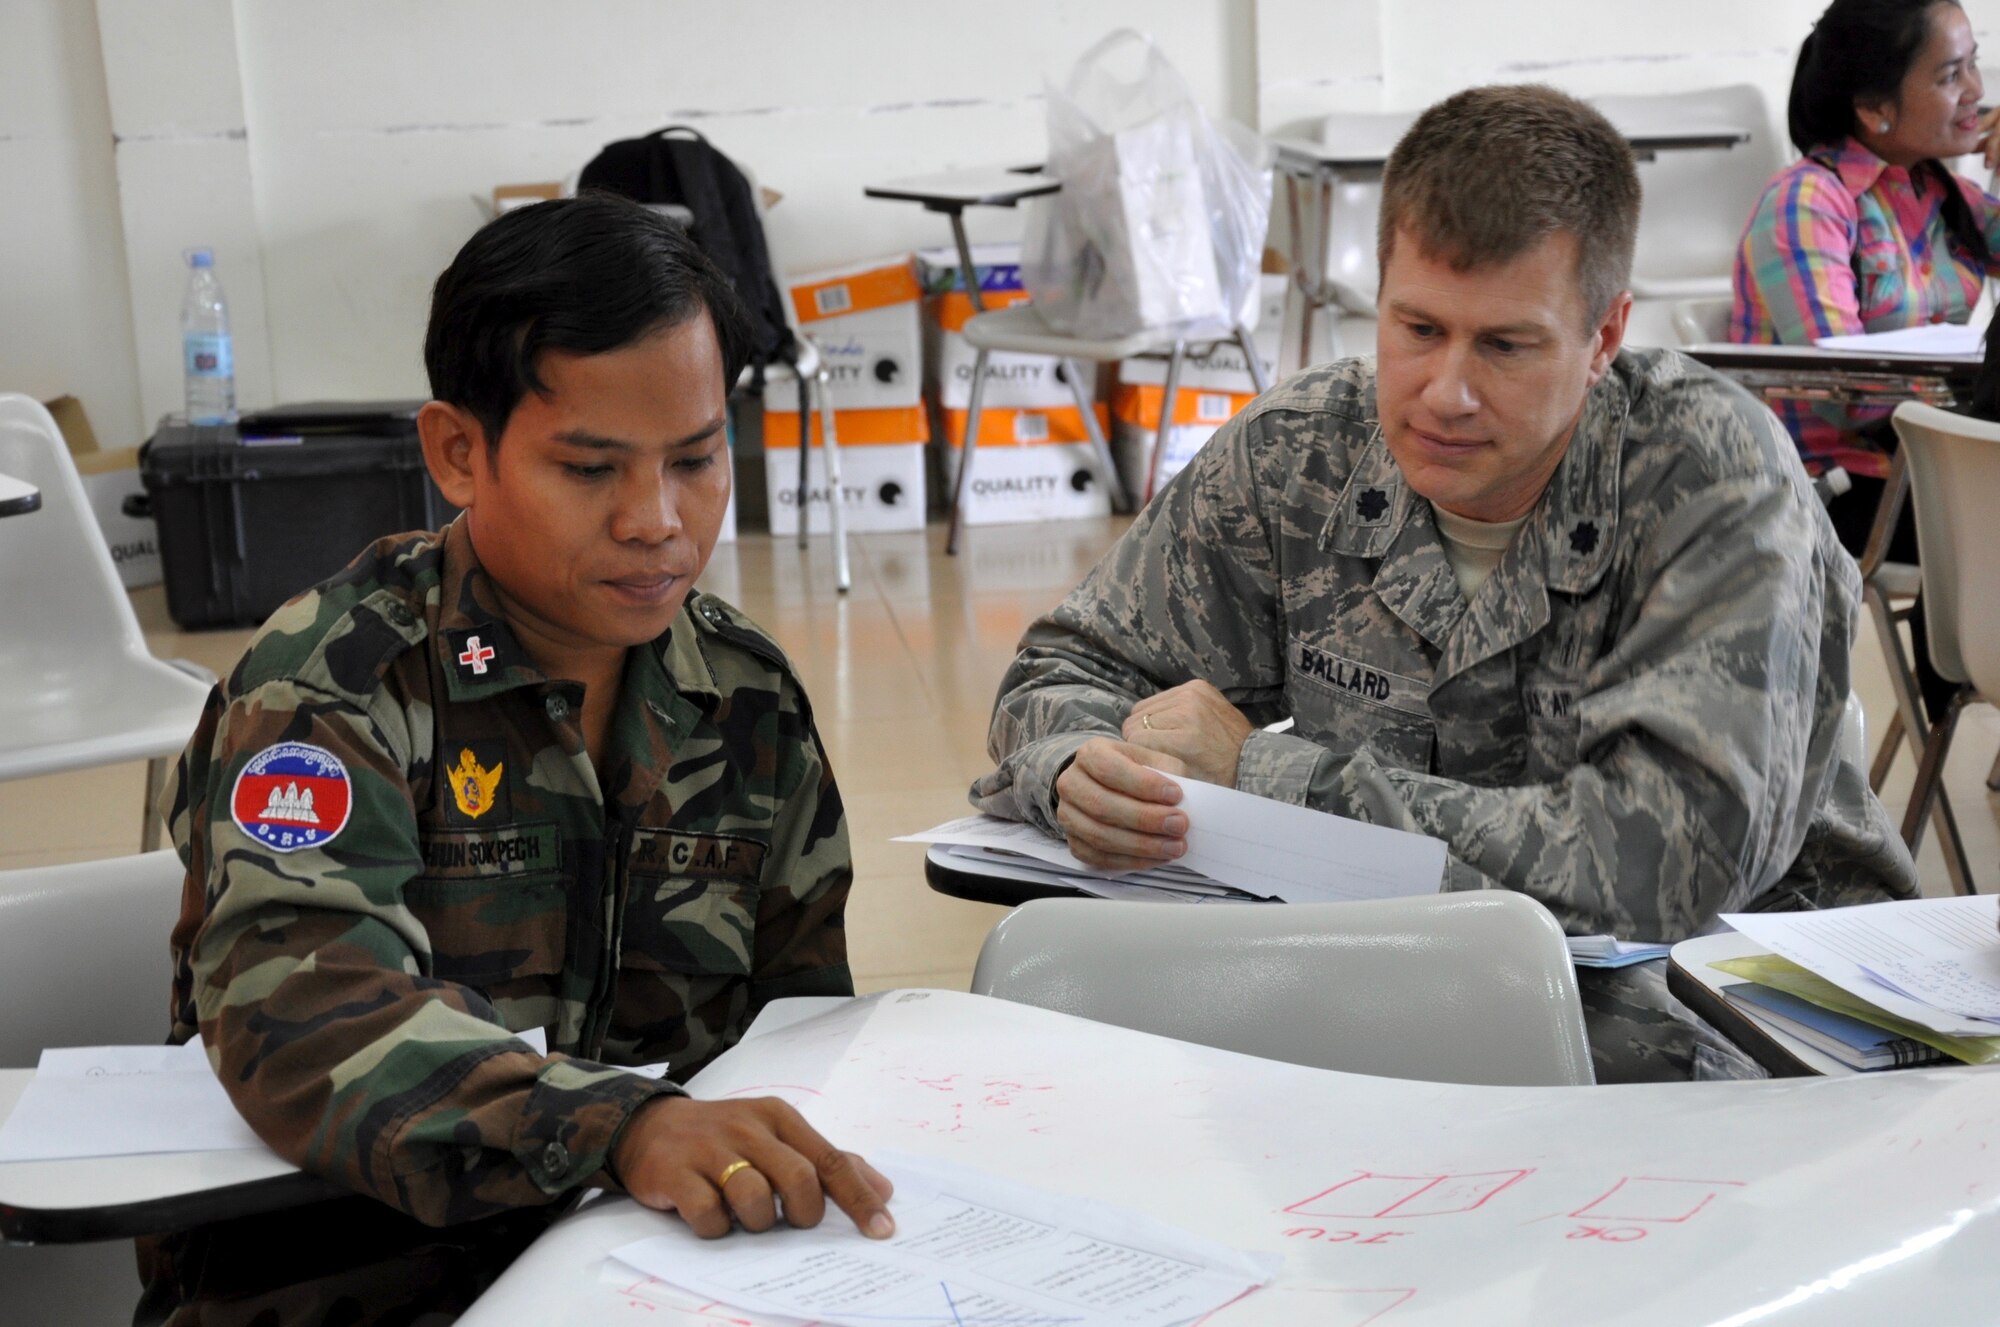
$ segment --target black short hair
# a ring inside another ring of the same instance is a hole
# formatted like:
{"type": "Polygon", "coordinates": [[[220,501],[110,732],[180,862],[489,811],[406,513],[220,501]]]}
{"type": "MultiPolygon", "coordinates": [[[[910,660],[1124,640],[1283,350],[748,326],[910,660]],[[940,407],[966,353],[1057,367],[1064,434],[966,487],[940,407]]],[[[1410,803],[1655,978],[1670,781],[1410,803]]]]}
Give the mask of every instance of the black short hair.
{"type": "MultiPolygon", "coordinates": [[[[1960,8],[1956,0],[1833,0],[1801,45],[1787,104],[1787,133],[1800,152],[1808,157],[1834,147],[1858,130],[1857,102],[1899,102],[1902,83],[1921,51],[1939,8],[1960,8]]],[[[1992,259],[1984,229],[1943,163],[1930,158],[1917,164],[1916,171],[1932,175],[1943,188],[1942,214],[1950,241],[1980,268],[1992,259]]]]}
{"type": "Polygon", "coordinates": [[[469,411],[495,445],[524,394],[549,391],[537,371],[540,355],[552,349],[587,355],[617,350],[707,311],[722,354],[725,393],[733,387],[750,354],[745,314],[726,280],[681,225],[643,205],[613,194],[592,191],[507,212],[478,230],[435,282],[424,353],[432,397],[469,411]]]}

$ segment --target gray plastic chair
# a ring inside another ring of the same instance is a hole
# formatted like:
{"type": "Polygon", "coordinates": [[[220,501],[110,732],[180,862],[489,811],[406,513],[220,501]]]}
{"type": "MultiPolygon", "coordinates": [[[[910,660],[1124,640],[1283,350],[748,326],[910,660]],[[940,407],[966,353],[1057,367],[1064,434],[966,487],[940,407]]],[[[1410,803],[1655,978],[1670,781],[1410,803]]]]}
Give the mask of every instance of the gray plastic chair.
{"type": "Polygon", "coordinates": [[[1597,96],[1590,101],[1626,136],[1691,129],[1737,130],[1748,137],[1728,151],[1663,151],[1639,162],[1643,201],[1630,285],[1637,299],[1679,299],[1729,295],[1731,274],[1744,223],[1788,155],[1770,129],[1772,123],[1762,92],[1755,85],[1740,84],[1671,93],[1597,96]]]}
{"type": "Polygon", "coordinates": [[[41,1050],[53,1046],[163,1044],[169,1030],[170,936],[179,908],[185,871],[175,851],[165,851],[57,866],[0,871],[0,1068],[34,1068],[41,1050]]]}
{"type": "Polygon", "coordinates": [[[1025,903],[999,922],[981,949],[972,991],[1192,1042],[1304,1065],[1385,1077],[1497,1085],[1588,1085],[1594,1081],[1574,972],[1560,928],[1546,908],[1522,894],[1494,891],[1363,902],[1281,905],[1205,905],[1049,898],[1025,903]]]}
{"type": "MultiPolygon", "coordinates": [[[[1907,463],[1914,501],[1924,601],[1932,662],[1941,676],[1960,685],[1942,716],[1933,716],[1903,824],[1904,839],[1915,853],[1925,821],[1941,797],[1943,768],[1960,715],[1967,704],[2000,698],[2000,598],[1989,579],[2000,556],[2000,542],[1993,534],[1992,513],[2000,504],[2000,425],[1908,401],[1897,408],[1892,419],[1907,463]]],[[[1953,880],[1960,893],[1977,892],[1970,880],[1953,880]]]]}
{"type": "Polygon", "coordinates": [[[56,424],[40,404],[21,394],[0,394],[0,471],[40,489],[41,509],[0,520],[0,781],[139,759],[149,761],[141,846],[150,850],[159,844],[159,822],[153,808],[168,759],[178,754],[195,729],[211,682],[196,665],[172,665],[152,657],[56,424]]]}
{"type": "MultiPolygon", "coordinates": [[[[184,871],[175,852],[161,851],[116,859],[0,872],[0,1068],[33,1068],[43,1048],[75,1045],[162,1044],[169,1030],[170,932],[178,912],[184,871]]],[[[95,1327],[130,1323],[140,1290],[132,1246],[125,1240],[98,1243],[30,1248],[0,1246],[0,1321],[95,1327]]]]}
{"type": "Polygon", "coordinates": [[[1681,299],[1672,304],[1672,323],[1682,345],[1727,342],[1732,306],[1732,300],[1727,296],[1681,299]]]}

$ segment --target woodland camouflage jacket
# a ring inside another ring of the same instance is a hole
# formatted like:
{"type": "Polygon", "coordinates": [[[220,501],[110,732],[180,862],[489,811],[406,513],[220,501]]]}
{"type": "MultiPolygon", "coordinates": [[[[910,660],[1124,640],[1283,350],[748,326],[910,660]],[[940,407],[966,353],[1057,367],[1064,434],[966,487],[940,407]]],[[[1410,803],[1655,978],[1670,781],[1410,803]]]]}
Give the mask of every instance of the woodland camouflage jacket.
{"type": "Polygon", "coordinates": [[[278,610],[214,694],[165,797],[171,835],[189,871],[174,948],[173,1039],[202,1035],[212,1063],[246,1121],[285,1158],[437,1225],[539,1203],[601,1176],[605,1155],[630,1112],[729,1047],[768,999],[851,992],[841,918],[852,875],[842,806],[800,686],[777,645],[726,603],[695,591],[667,634],[630,654],[601,771],[582,744],[582,687],[542,676],[508,630],[461,521],[442,533],[381,540],[337,577],[278,610]],[[616,1067],[665,1061],[672,1078],[661,1082],[616,1067]],[[546,1058],[509,1033],[546,1028],[546,1058]]]}

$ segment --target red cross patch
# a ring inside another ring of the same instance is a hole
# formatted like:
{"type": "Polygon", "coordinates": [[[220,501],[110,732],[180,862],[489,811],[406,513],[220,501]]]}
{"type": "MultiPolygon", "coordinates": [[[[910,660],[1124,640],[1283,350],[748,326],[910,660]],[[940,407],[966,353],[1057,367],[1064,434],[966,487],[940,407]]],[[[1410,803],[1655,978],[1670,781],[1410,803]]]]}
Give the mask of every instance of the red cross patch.
{"type": "Polygon", "coordinates": [[[489,661],[495,657],[496,651],[491,647],[483,644],[479,635],[471,635],[466,642],[466,649],[455,657],[462,666],[468,667],[475,676],[483,675],[489,671],[489,661]]]}

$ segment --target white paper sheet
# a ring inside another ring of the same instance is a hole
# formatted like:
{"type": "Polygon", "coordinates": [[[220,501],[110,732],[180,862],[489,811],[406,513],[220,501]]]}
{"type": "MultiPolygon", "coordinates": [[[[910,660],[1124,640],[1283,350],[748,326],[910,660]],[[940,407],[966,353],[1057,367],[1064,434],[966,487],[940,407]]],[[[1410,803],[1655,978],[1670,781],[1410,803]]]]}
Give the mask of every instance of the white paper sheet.
{"type": "Polygon", "coordinates": [[[1919,325],[1882,332],[1832,336],[1816,338],[1814,344],[1820,348],[1917,357],[1960,356],[1975,357],[1983,353],[1984,328],[1946,322],[1919,325]]]}
{"type": "Polygon", "coordinates": [[[1274,1277],[1284,1260],[1276,1255],[1243,1253],[1118,1207],[1050,1193],[935,1160],[891,1152],[870,1158],[898,1187],[891,1205],[899,1230],[889,1241],[867,1241],[835,1210],[813,1230],[778,1229],[755,1236],[703,1242],[677,1223],[664,1223],[667,1233],[613,1250],[612,1258],[682,1290],[744,1310],[856,1327],[978,1327],[1002,1324],[1064,1324],[1068,1327],[1169,1327],[1217,1309],[1274,1277]]]}
{"type": "MultiPolygon", "coordinates": [[[[208,1063],[202,1043],[198,1037],[183,1046],[124,1046],[44,1049],[35,1074],[0,1129],[0,1162],[59,1160],[94,1157],[263,1149],[265,1145],[241,1118],[208,1063]]],[[[540,1054],[546,1054],[546,1033],[538,1028],[513,1034],[540,1054]]],[[[666,1073],[664,1064],[634,1071],[654,1078],[666,1073]]]]}
{"type": "Polygon", "coordinates": [[[214,1151],[262,1148],[263,1144],[241,1119],[209,1066],[198,1041],[184,1046],[65,1048],[43,1050],[36,1073],[0,1131],[0,1162],[196,1151],[214,1151]]]}
{"type": "Polygon", "coordinates": [[[2000,1034],[1993,1020],[2000,1020],[2000,895],[1921,899],[1810,912],[1727,915],[1722,919],[1763,947],[1809,969],[1888,1012],[1950,1035],[1989,1036],[2000,1034]]]}
{"type": "Polygon", "coordinates": [[[1445,844],[1440,840],[1374,825],[1190,779],[1176,779],[1183,791],[1182,808],[1188,816],[1187,852],[1180,863],[1226,883],[1295,903],[1402,897],[1436,893],[1441,887],[1446,858],[1445,844]]]}

